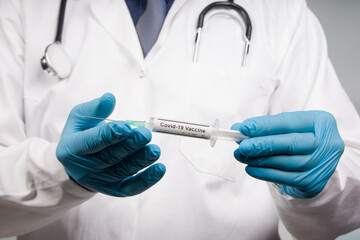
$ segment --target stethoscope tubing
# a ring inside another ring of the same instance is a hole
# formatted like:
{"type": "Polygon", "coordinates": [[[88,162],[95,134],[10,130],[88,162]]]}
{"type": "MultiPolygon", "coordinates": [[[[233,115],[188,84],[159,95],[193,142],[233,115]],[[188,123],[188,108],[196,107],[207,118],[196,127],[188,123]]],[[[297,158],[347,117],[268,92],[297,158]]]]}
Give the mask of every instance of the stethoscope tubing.
{"type": "Polygon", "coordinates": [[[238,12],[241,16],[245,24],[246,30],[246,31],[245,35],[248,40],[251,41],[252,31],[252,23],[248,13],[247,12],[244,8],[237,4],[236,5],[233,1],[230,1],[226,2],[215,2],[205,7],[199,16],[197,25],[197,29],[199,28],[203,28],[204,24],[204,20],[206,15],[209,11],[214,9],[217,8],[229,8],[234,10],[238,12]]]}
{"type": "Polygon", "coordinates": [[[243,56],[242,65],[244,67],[246,66],[247,58],[249,52],[252,33],[252,23],[248,13],[247,12],[244,8],[237,4],[232,0],[228,0],[230,1],[222,2],[215,2],[210,4],[203,9],[199,16],[196,30],[195,43],[195,47],[193,57],[193,63],[196,63],[198,59],[199,52],[202,32],[202,30],[204,26],[204,20],[207,13],[212,10],[218,8],[228,8],[236,11],[241,17],[245,24],[245,44],[243,56]]]}
{"type": "MultiPolygon", "coordinates": [[[[218,2],[214,2],[205,7],[200,14],[198,20],[196,32],[195,43],[195,48],[194,52],[193,61],[195,63],[197,62],[198,54],[200,46],[201,35],[204,24],[205,17],[208,12],[216,8],[228,8],[234,10],[238,12],[245,24],[246,31],[245,32],[245,45],[242,66],[245,66],[246,64],[247,57],[249,53],[250,44],[252,33],[252,24],[249,15],[245,9],[239,5],[233,2],[235,0],[227,0],[229,1],[218,2]]],[[[45,53],[41,60],[41,65],[44,71],[48,72],[52,75],[59,75],[56,69],[52,66],[50,58],[47,53],[49,47],[53,45],[55,46],[61,47],[62,37],[63,30],[65,17],[67,0],[61,0],[59,12],[55,42],[47,46],[45,53]]],[[[71,73],[71,62],[67,55],[65,51],[61,48],[61,50],[67,57],[70,64],[70,71],[61,75],[64,76],[59,78],[67,78],[71,73]]]]}
{"type": "Polygon", "coordinates": [[[55,42],[61,43],[62,39],[62,35],[64,23],[66,8],[67,0],[61,0],[60,8],[59,13],[57,29],[56,33],[55,42]]]}

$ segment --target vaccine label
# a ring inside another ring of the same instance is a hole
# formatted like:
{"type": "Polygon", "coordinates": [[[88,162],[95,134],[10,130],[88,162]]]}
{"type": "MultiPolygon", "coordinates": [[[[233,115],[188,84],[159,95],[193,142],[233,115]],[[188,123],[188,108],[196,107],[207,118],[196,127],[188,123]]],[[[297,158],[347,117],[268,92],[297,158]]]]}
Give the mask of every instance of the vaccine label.
{"type": "Polygon", "coordinates": [[[206,139],[210,139],[213,129],[213,127],[207,125],[203,125],[183,122],[169,120],[161,119],[156,119],[155,117],[153,124],[153,132],[157,132],[166,133],[184,136],[188,136],[206,139]]]}

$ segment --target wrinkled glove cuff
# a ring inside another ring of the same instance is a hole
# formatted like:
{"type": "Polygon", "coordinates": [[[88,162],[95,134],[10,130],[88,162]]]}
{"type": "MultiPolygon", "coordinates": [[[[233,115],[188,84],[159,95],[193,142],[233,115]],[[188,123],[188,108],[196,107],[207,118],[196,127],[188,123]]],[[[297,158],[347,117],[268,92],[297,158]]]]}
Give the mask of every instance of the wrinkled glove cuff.
{"type": "Polygon", "coordinates": [[[284,197],[285,198],[289,200],[295,199],[295,198],[291,196],[286,193],[280,188],[279,184],[273,183],[269,183],[273,189],[275,189],[279,195],[284,197]]]}

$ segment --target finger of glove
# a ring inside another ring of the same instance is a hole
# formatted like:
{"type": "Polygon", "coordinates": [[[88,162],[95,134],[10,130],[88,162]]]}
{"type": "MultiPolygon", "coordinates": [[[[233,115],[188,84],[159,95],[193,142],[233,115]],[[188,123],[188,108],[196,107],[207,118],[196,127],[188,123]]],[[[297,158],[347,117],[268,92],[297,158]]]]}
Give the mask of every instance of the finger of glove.
{"type": "MultiPolygon", "coordinates": [[[[236,123],[232,125],[231,130],[238,131],[240,131],[241,123],[236,123]]],[[[238,144],[242,142],[240,141],[244,141],[242,140],[235,142],[238,143],[238,144]]]]}
{"type": "Polygon", "coordinates": [[[117,189],[115,197],[116,196],[123,197],[136,195],[141,193],[148,189],[158,182],[164,175],[166,171],[166,169],[164,165],[159,163],[151,166],[145,170],[143,172],[139,173],[135,176],[130,177],[122,181],[115,185],[114,189],[117,189]]]}
{"type": "Polygon", "coordinates": [[[131,155],[137,151],[142,148],[150,142],[152,137],[151,133],[148,129],[139,127],[140,128],[135,128],[131,130],[131,134],[123,141],[119,143],[104,149],[96,154],[94,157],[98,159],[103,162],[103,167],[109,167],[113,165],[117,164],[127,157],[131,155]]]}
{"type": "Polygon", "coordinates": [[[243,123],[235,123],[231,126],[231,130],[240,131],[242,124],[243,123]]]}
{"type": "Polygon", "coordinates": [[[278,169],[269,168],[255,167],[247,166],[245,169],[247,173],[248,174],[253,177],[262,180],[266,181],[285,185],[293,187],[302,187],[304,186],[300,186],[302,181],[301,172],[286,171],[278,169]]]}
{"type": "Polygon", "coordinates": [[[87,118],[83,116],[87,116],[101,118],[107,118],[112,112],[115,106],[116,101],[114,96],[110,93],[106,93],[99,98],[93,100],[85,103],[80,104],[74,107],[70,113],[66,124],[64,129],[63,134],[66,134],[78,131],[82,131],[86,129],[92,128],[98,125],[100,123],[105,121],[98,119],[87,118]]]}
{"type": "Polygon", "coordinates": [[[109,168],[109,170],[112,174],[118,178],[125,178],[131,176],[135,174],[144,168],[149,166],[159,159],[161,153],[160,148],[156,145],[147,145],[133,154],[128,157],[117,164],[109,168]]]}
{"type": "Polygon", "coordinates": [[[239,144],[239,148],[236,150],[240,152],[234,155],[241,154],[250,157],[258,157],[272,155],[284,154],[288,154],[292,155],[295,154],[299,154],[303,155],[305,154],[309,154],[315,151],[318,146],[316,139],[313,133],[292,133],[286,134],[259,137],[249,138],[244,140],[239,144]]]}
{"type": "Polygon", "coordinates": [[[306,171],[311,169],[316,166],[318,161],[312,159],[310,155],[278,155],[267,157],[251,158],[243,155],[239,157],[239,161],[252,167],[262,167],[279,169],[287,171],[306,171]]]}
{"type": "Polygon", "coordinates": [[[296,132],[300,133],[313,131],[314,126],[314,122],[311,113],[307,112],[290,112],[288,113],[283,113],[276,115],[256,117],[245,120],[241,125],[240,132],[245,135],[250,137],[254,137],[270,135],[281,134],[296,132]]]}
{"type": "Polygon", "coordinates": [[[131,127],[127,123],[119,121],[111,122],[104,124],[98,126],[78,133],[72,138],[72,142],[67,144],[68,148],[73,154],[78,155],[87,155],[95,153],[100,151],[110,146],[123,141],[129,137],[131,133],[131,127]]]}
{"type": "Polygon", "coordinates": [[[95,171],[93,170],[91,171],[96,173],[94,179],[101,179],[102,182],[118,182],[135,174],[144,168],[149,166],[159,159],[161,153],[160,148],[156,145],[150,144],[152,145],[147,145],[130,156],[122,161],[118,164],[105,169],[99,169],[95,171]]]}

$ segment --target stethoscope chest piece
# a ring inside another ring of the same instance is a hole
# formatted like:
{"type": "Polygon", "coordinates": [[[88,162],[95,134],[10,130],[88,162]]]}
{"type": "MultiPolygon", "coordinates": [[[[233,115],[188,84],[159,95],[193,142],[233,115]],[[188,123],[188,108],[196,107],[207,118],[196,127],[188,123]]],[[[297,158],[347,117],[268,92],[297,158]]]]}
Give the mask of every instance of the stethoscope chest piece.
{"type": "Polygon", "coordinates": [[[57,76],[61,79],[64,79],[69,77],[71,73],[72,69],[72,66],[71,61],[69,57],[63,48],[60,43],[56,42],[51,44],[46,47],[44,55],[41,59],[41,65],[44,71],[48,72],[49,74],[53,76],[57,76]]]}

